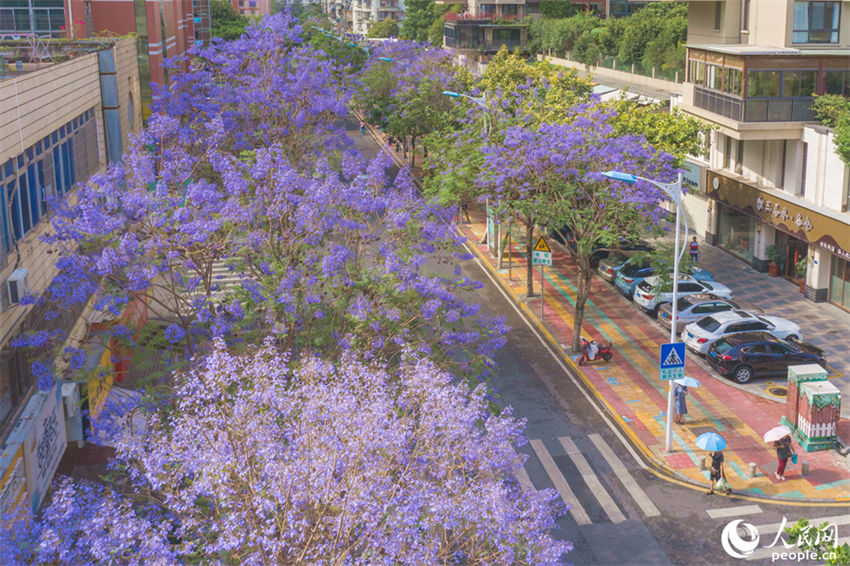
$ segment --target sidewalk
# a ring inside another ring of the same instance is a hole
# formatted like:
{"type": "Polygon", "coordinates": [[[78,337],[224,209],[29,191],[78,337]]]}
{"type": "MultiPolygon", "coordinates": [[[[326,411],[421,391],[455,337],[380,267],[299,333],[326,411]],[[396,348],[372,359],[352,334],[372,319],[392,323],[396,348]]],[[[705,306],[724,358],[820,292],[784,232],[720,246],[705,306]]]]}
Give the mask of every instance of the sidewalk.
{"type": "MultiPolygon", "coordinates": [[[[724,453],[731,482],[736,492],[754,496],[816,502],[850,499],[850,461],[832,451],[800,453],[797,466],[789,464],[786,481],[775,480],[776,461],[773,449],[762,441],[762,434],[780,423],[786,405],[749,393],[739,391],[724,379],[708,373],[688,356],[686,374],[699,380],[703,386],[689,389],[688,418],[685,425],[674,425],[672,454],[665,454],[664,447],[666,421],[667,385],[658,378],[659,346],[670,338],[630,305],[627,300],[598,277],[593,277],[582,334],[614,345],[615,354],[612,362],[573,367],[619,418],[632,441],[652,460],[678,478],[708,485],[708,471],[700,468],[700,459],[708,453],[695,447],[695,438],[704,432],[717,431],[727,440],[728,446],[724,453]],[[800,477],[800,463],[809,462],[810,472],[806,478],[800,477]],[[756,478],[750,478],[748,472],[751,461],[757,465],[756,478]]],[[[577,268],[573,258],[559,246],[553,246],[553,266],[545,270],[544,325],[555,341],[568,346],[571,342],[577,268]]],[[[476,253],[500,278],[516,302],[527,304],[526,313],[539,320],[540,297],[525,298],[525,275],[526,259],[517,246],[512,253],[513,273],[509,280],[508,269],[496,270],[496,257],[483,245],[477,245],[485,228],[483,211],[472,211],[473,222],[458,226],[476,253]]],[[[838,430],[843,438],[850,438],[850,421],[842,420],[838,430]]],[[[535,268],[535,293],[539,293],[539,272],[535,268]]]]}
{"type": "MultiPolygon", "coordinates": [[[[672,454],[665,454],[667,386],[658,376],[659,346],[670,338],[599,277],[593,277],[582,330],[584,336],[613,343],[615,354],[611,362],[576,366],[577,355],[571,357],[573,370],[620,421],[622,428],[634,446],[671,477],[707,486],[709,471],[701,469],[701,458],[708,453],[696,447],[695,438],[704,432],[716,431],[726,439],[728,446],[724,451],[729,479],[736,493],[759,498],[806,503],[850,503],[850,456],[845,457],[833,451],[806,453],[798,450],[798,465],[787,464],[786,481],[777,481],[774,475],[777,464],[774,450],[762,440],[763,433],[779,424],[786,405],[769,396],[739,390],[728,381],[707,371],[689,353],[685,372],[701,382],[701,388],[689,388],[687,422],[683,425],[674,425],[672,454]],[[800,476],[802,462],[809,462],[810,473],[806,478],[800,476]],[[756,477],[749,478],[749,463],[756,463],[756,477]]],[[[553,266],[545,269],[543,325],[540,321],[539,271],[535,269],[535,298],[525,299],[525,269],[528,261],[515,243],[511,252],[512,270],[497,268],[497,259],[480,240],[485,231],[484,210],[470,209],[471,222],[457,226],[470,247],[509,292],[511,297],[556,345],[563,344],[564,358],[570,359],[568,348],[571,342],[577,268],[574,260],[562,247],[549,242],[553,250],[553,266]]],[[[719,250],[701,243],[704,266],[723,282],[726,272],[747,282],[750,291],[742,299],[756,304],[767,298],[761,308],[778,310],[777,304],[785,307],[784,294],[777,287],[790,284],[780,279],[765,283],[756,279],[761,275],[719,250]]],[[[385,136],[370,126],[371,133],[399,164],[403,163],[400,155],[387,147],[385,136]]],[[[850,420],[842,419],[838,428],[840,437],[850,440],[850,420]]],[[[810,331],[805,337],[816,343],[810,331]]],[[[502,264],[508,265],[507,249],[502,264]]],[[[804,305],[799,308],[812,310],[810,305],[804,305]]]]}

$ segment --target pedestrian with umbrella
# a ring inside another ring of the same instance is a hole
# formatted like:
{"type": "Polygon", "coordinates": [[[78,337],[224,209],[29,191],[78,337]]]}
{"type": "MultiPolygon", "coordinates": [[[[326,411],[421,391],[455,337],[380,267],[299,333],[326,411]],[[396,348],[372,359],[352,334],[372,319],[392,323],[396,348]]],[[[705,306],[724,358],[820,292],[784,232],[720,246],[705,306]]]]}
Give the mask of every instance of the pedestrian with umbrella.
{"type": "Polygon", "coordinates": [[[773,446],[776,451],[776,455],[778,464],[775,476],[777,480],[783,481],[786,479],[784,474],[788,459],[792,457],[792,461],[796,462],[796,455],[792,449],[791,431],[789,427],[781,425],[768,431],[762,438],[767,442],[772,442],[773,446]]]}
{"type": "Polygon", "coordinates": [[[674,381],[675,386],[674,390],[675,406],[676,415],[675,420],[675,424],[684,424],[685,416],[687,413],[687,401],[688,387],[699,387],[700,383],[699,381],[691,377],[686,377],[674,381]]]}
{"type": "Polygon", "coordinates": [[[726,441],[719,434],[712,432],[708,432],[700,435],[696,440],[696,444],[698,447],[709,451],[711,459],[710,476],[710,488],[707,494],[714,494],[715,490],[715,486],[719,489],[723,490],[727,495],[733,492],[726,477],[724,466],[724,456],[722,451],[726,446],[726,441]]]}

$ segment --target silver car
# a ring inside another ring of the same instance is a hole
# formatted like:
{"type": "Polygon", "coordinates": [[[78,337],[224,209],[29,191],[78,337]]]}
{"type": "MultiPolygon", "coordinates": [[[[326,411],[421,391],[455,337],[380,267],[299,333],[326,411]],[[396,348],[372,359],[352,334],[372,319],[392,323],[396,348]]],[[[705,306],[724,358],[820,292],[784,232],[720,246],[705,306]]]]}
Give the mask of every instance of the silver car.
{"type": "Polygon", "coordinates": [[[619,270],[628,260],[632,256],[639,252],[635,251],[611,251],[607,258],[601,259],[597,267],[597,271],[601,277],[609,282],[613,283],[619,270]]]}
{"type": "MultiPolygon", "coordinates": [[[[705,316],[720,312],[729,311],[739,308],[735,302],[727,299],[722,299],[710,294],[697,294],[678,298],[678,304],[676,336],[680,335],[685,326],[700,319],[705,316]]],[[[657,320],[668,330],[672,323],[672,303],[663,303],[659,307],[657,320]]]]}

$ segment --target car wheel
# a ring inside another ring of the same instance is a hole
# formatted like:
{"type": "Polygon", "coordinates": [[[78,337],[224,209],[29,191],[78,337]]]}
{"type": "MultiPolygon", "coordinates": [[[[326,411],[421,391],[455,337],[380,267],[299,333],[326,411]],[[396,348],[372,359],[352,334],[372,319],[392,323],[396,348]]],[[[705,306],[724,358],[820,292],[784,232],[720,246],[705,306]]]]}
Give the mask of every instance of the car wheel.
{"type": "Polygon", "coordinates": [[[581,356],[578,361],[578,365],[581,366],[584,364],[584,356],[581,356]]]}
{"type": "Polygon", "coordinates": [[[606,362],[611,360],[612,358],[612,354],[610,353],[603,355],[603,358],[606,362]]]}
{"type": "Polygon", "coordinates": [[[740,366],[734,370],[733,375],[736,382],[740,384],[746,384],[752,379],[753,375],[752,368],[748,366],[744,365],[745,366],[740,366]]]}
{"type": "Polygon", "coordinates": [[[793,334],[786,337],[787,340],[795,342],[799,340],[799,338],[797,335],[793,335],[793,334]]]}

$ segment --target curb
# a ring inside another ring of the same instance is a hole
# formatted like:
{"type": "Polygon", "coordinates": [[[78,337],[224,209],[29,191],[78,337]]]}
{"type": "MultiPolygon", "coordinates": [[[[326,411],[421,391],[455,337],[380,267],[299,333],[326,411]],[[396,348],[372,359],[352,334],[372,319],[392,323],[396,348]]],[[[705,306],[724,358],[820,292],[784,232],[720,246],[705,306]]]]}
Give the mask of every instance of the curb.
{"type": "MultiPolygon", "coordinates": [[[[477,257],[515,304],[533,324],[569,369],[573,376],[578,378],[587,390],[615,423],[617,427],[629,440],[633,448],[637,449],[643,458],[649,472],[661,479],[688,488],[701,491],[706,489],[706,484],[698,483],[669,467],[652,452],[633,430],[622,422],[620,416],[600,392],[578,367],[572,358],[564,352],[561,342],[555,338],[533,311],[505,282],[486,256],[478,249],[477,245],[458,231],[459,235],[464,237],[466,245],[477,257]]],[[[725,497],[769,504],[781,504],[795,506],[836,507],[850,507],[850,497],[838,499],[812,500],[791,499],[779,496],[760,496],[748,494],[744,491],[735,490],[728,496],[719,492],[715,494],[725,497]]],[[[409,167],[393,150],[384,147],[378,132],[373,126],[367,123],[366,127],[370,135],[381,146],[379,151],[386,150],[399,168],[409,167]]],[[[422,188],[420,179],[412,175],[414,182],[421,192],[422,188]]],[[[352,108],[351,113],[362,120],[361,115],[352,108]]]]}

